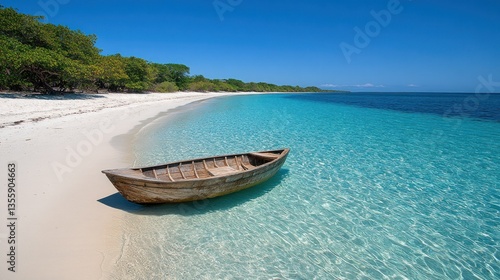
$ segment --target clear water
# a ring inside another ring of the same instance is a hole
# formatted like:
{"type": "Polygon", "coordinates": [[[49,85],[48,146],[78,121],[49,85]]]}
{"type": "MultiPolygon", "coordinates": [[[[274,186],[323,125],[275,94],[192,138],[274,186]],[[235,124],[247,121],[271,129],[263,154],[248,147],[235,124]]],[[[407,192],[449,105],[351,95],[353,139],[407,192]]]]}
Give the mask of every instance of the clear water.
{"type": "Polygon", "coordinates": [[[500,279],[500,122],[494,116],[500,111],[499,96],[489,96],[467,119],[457,114],[451,117],[443,117],[444,111],[463,102],[468,95],[436,95],[434,110],[420,110],[411,104],[420,104],[430,96],[407,95],[376,95],[358,96],[320,94],[316,95],[287,95],[239,96],[209,100],[159,119],[142,129],[138,135],[135,147],[138,165],[148,165],[181,159],[256,150],[290,147],[291,153],[281,171],[267,183],[235,194],[199,202],[148,207],[129,205],[122,221],[122,253],[112,274],[114,279],[500,279]],[[380,102],[389,96],[391,102],[380,102]]]}

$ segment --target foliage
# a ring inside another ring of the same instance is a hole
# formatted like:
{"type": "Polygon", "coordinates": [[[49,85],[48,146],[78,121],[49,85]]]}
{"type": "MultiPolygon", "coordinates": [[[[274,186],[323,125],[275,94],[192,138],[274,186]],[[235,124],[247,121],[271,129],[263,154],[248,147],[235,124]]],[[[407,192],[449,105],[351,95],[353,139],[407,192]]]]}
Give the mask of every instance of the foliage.
{"type": "Polygon", "coordinates": [[[189,87],[188,83],[189,79],[188,76],[190,72],[190,68],[182,64],[167,64],[165,65],[169,68],[171,80],[175,82],[179,89],[184,90],[188,88],[189,87]]]}
{"type": "Polygon", "coordinates": [[[167,81],[172,82],[180,89],[184,90],[188,88],[189,78],[189,74],[190,70],[187,66],[180,64],[166,64],[150,63],[150,66],[155,76],[154,81],[155,84],[159,84],[167,81]]]}
{"type": "Polygon", "coordinates": [[[104,88],[116,92],[124,91],[126,84],[130,79],[125,70],[125,59],[119,55],[114,55],[110,56],[101,56],[97,63],[96,76],[96,85],[100,88],[104,88]]]}
{"type": "Polygon", "coordinates": [[[77,87],[87,87],[92,84],[94,64],[99,55],[99,51],[94,45],[97,37],[90,35],[86,35],[78,31],[73,31],[65,27],[39,23],[39,18],[21,14],[10,8],[0,8],[0,39],[2,43],[0,47],[0,61],[2,62],[0,84],[1,88],[16,89],[24,89],[29,86],[34,90],[51,93],[50,92],[71,90],[77,87]]]}
{"type": "Polygon", "coordinates": [[[212,83],[215,84],[216,88],[216,91],[221,92],[235,92],[237,91],[235,87],[229,84],[224,80],[212,80],[212,83]]]}
{"type": "Polygon", "coordinates": [[[143,59],[134,57],[125,58],[125,72],[129,78],[125,85],[127,89],[132,92],[141,92],[147,90],[152,84],[153,78],[151,74],[152,72],[149,67],[147,62],[143,59]]]}
{"type": "Polygon", "coordinates": [[[177,92],[179,89],[175,83],[173,82],[165,81],[161,83],[156,85],[155,86],[153,90],[156,92],[167,93],[173,92],[177,92]]]}
{"type": "Polygon", "coordinates": [[[235,88],[236,91],[246,91],[247,89],[246,85],[243,81],[235,79],[227,79],[226,82],[228,84],[234,88],[235,88]]]}
{"type": "Polygon", "coordinates": [[[206,92],[235,92],[238,90],[233,85],[229,84],[224,80],[217,80],[219,79],[212,80],[208,79],[201,75],[197,75],[190,79],[190,85],[189,90],[193,91],[206,92]]]}
{"type": "Polygon", "coordinates": [[[189,90],[199,92],[210,92],[217,91],[216,89],[216,85],[213,83],[209,81],[198,81],[190,83],[189,90]]]}
{"type": "Polygon", "coordinates": [[[20,70],[21,66],[21,62],[20,55],[26,51],[26,47],[20,43],[16,40],[5,36],[0,34],[0,88],[11,88],[17,90],[22,90],[31,86],[31,84],[23,79],[20,70]]]}

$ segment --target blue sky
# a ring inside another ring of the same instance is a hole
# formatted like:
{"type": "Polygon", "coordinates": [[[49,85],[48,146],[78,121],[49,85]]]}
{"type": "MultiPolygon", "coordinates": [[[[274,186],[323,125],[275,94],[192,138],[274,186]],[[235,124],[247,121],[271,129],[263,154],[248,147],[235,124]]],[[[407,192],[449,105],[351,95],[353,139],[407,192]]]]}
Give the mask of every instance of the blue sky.
{"type": "Polygon", "coordinates": [[[47,16],[48,22],[67,26],[98,37],[97,46],[106,54],[120,53],[125,56],[134,56],[158,63],[181,63],[191,67],[191,74],[201,74],[210,78],[236,78],[245,81],[260,81],[278,84],[309,85],[332,89],[344,89],[356,91],[450,91],[473,92],[479,83],[478,77],[492,75],[493,81],[500,81],[500,0],[347,0],[343,1],[325,0],[296,1],[244,0],[148,0],[141,1],[121,0],[98,1],[94,0],[44,0],[34,1],[0,0],[0,5],[17,8],[20,12],[47,16]]]}

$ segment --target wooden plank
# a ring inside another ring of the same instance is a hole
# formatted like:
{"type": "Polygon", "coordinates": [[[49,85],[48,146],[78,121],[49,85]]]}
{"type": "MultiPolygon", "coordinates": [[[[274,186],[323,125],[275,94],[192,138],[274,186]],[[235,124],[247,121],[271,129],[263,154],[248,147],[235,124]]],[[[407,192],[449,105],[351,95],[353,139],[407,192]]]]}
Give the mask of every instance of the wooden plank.
{"type": "Polygon", "coordinates": [[[241,166],[243,169],[244,170],[249,170],[250,168],[250,167],[242,162],[241,165],[241,166]]]}
{"type": "Polygon", "coordinates": [[[196,169],[196,165],[194,161],[192,161],[193,170],[196,177],[196,178],[200,178],[196,169]]]}
{"type": "Polygon", "coordinates": [[[167,164],[166,170],[167,168],[167,173],[169,178],[172,182],[176,182],[175,181],[172,177],[170,173],[170,171],[168,166],[167,164]]]}
{"type": "Polygon", "coordinates": [[[238,170],[241,170],[240,165],[238,161],[238,157],[236,155],[235,157],[235,162],[238,170]]]}
{"type": "Polygon", "coordinates": [[[242,155],[241,166],[244,170],[249,170],[254,168],[256,167],[250,164],[251,163],[246,164],[243,159],[243,157],[242,155]]]}
{"type": "Polygon", "coordinates": [[[155,179],[158,179],[158,176],[155,169],[152,169],[155,179]]]}
{"type": "Polygon", "coordinates": [[[273,160],[279,158],[280,155],[272,153],[264,153],[254,152],[249,154],[256,157],[258,157],[269,160],[273,160]]]}
{"type": "Polygon", "coordinates": [[[178,168],[183,179],[186,179],[186,177],[183,172],[181,168],[182,167],[182,163],[179,163],[178,168]]]}
{"type": "Polygon", "coordinates": [[[238,172],[237,170],[233,168],[228,166],[223,166],[225,167],[222,167],[211,169],[208,170],[211,175],[216,176],[224,176],[233,174],[238,172]]]}

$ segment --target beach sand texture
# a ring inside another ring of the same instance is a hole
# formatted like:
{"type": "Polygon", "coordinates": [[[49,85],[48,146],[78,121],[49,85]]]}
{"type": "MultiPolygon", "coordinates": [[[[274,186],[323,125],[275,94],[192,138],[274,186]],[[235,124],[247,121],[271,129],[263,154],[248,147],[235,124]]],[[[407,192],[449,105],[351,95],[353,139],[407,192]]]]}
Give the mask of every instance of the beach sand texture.
{"type": "MultiPolygon", "coordinates": [[[[100,171],[104,169],[132,166],[134,158],[130,153],[134,132],[161,113],[197,101],[229,94],[223,93],[175,93],[155,94],[116,94],[25,97],[20,94],[0,94],[0,143],[1,165],[0,180],[7,181],[7,164],[14,161],[17,167],[16,182],[16,214],[18,218],[16,230],[16,273],[8,271],[6,262],[2,261],[0,279],[107,279],[106,275],[120,256],[122,238],[119,226],[125,212],[108,206],[98,201],[118,192],[100,171]]],[[[2,260],[6,260],[8,228],[3,226],[0,230],[2,260]]],[[[7,191],[4,187],[0,202],[0,218],[7,223],[7,191]]]]}

